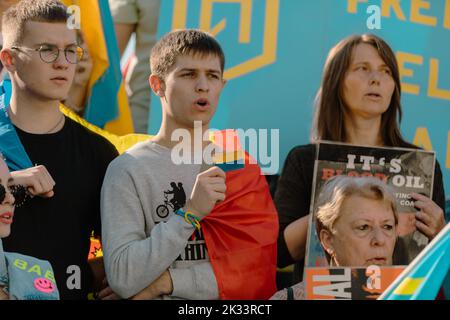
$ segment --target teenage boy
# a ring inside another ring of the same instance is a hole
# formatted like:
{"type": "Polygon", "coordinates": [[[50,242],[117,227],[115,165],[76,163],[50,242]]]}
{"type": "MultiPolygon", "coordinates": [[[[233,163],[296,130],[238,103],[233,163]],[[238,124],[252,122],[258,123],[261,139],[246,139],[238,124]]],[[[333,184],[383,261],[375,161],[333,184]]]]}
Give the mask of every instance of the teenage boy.
{"type": "Polygon", "coordinates": [[[203,137],[216,110],[221,92],[226,82],[223,77],[225,61],[224,54],[218,42],[208,34],[197,30],[181,30],[168,33],[152,49],[150,61],[152,73],[149,80],[151,88],[161,101],[163,114],[160,130],[152,140],[140,143],[112,162],[108,168],[102,190],[102,233],[107,277],[112,289],[124,298],[146,299],[163,298],[201,299],[254,298],[267,298],[276,291],[275,282],[277,216],[264,177],[260,176],[260,167],[250,165],[228,176],[217,166],[207,166],[208,161],[194,161],[177,165],[180,148],[178,139],[173,137],[183,135],[184,159],[201,157],[212,145],[206,141],[195,141],[198,136],[203,137]]]}
{"type": "Polygon", "coordinates": [[[74,77],[77,64],[81,59],[83,51],[77,44],[77,32],[67,28],[68,13],[66,7],[56,0],[22,0],[4,13],[2,22],[3,46],[1,61],[8,72],[12,83],[12,94],[9,106],[1,106],[0,150],[5,156],[10,169],[17,170],[11,174],[17,183],[25,185],[32,196],[22,207],[17,208],[11,236],[4,240],[4,250],[33,256],[51,262],[62,299],[85,299],[92,289],[93,275],[87,260],[89,252],[91,232],[100,235],[100,189],[107,166],[118,155],[115,147],[106,140],[63,115],[59,109],[60,101],[66,99],[74,77]]]}

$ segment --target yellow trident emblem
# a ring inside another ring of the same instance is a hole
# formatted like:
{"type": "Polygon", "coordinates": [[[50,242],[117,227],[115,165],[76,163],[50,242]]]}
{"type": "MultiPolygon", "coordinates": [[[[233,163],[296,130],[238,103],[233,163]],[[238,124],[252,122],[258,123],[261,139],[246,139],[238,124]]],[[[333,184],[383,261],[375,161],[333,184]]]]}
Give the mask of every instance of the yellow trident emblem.
{"type": "MultiPolygon", "coordinates": [[[[230,68],[225,71],[224,77],[229,80],[241,76],[259,69],[276,61],[278,28],[279,10],[279,0],[266,0],[264,34],[262,54],[230,68]]],[[[212,26],[213,3],[236,3],[240,4],[239,43],[250,43],[251,39],[251,24],[252,18],[253,0],[201,0],[199,28],[208,32],[215,36],[225,29],[227,23],[226,19],[222,19],[218,24],[212,26]]],[[[174,6],[172,30],[186,28],[188,0],[174,0],[174,6]]]]}

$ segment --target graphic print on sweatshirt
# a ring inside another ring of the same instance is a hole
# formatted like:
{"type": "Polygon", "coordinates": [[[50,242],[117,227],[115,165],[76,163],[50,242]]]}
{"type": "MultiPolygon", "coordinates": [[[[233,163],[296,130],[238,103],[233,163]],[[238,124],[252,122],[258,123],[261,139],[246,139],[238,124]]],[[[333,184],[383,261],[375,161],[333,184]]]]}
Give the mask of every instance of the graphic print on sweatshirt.
{"type": "MultiPolygon", "coordinates": [[[[164,195],[161,201],[163,204],[157,205],[156,212],[157,216],[164,221],[168,219],[169,214],[175,214],[175,211],[185,206],[186,202],[186,194],[182,182],[170,182],[170,189],[162,191],[164,195]]],[[[198,230],[196,229],[188,240],[187,244],[183,252],[178,257],[175,261],[190,261],[209,260],[205,242],[202,230],[198,230]]],[[[180,217],[178,218],[182,219],[184,218],[180,217]]]]}
{"type": "Polygon", "coordinates": [[[186,203],[186,195],[183,186],[181,182],[176,183],[174,182],[170,182],[171,189],[164,191],[164,201],[163,199],[164,204],[159,205],[156,210],[157,216],[163,219],[169,215],[170,211],[174,213],[177,210],[183,207],[186,203]],[[170,199],[168,198],[172,195],[170,199]]]}

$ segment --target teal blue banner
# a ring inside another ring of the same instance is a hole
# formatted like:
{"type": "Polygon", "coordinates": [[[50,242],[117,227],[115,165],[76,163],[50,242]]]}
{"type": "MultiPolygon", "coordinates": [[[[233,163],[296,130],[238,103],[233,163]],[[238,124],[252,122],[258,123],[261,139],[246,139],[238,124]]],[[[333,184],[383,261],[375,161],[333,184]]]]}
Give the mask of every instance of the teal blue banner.
{"type": "MultiPolygon", "coordinates": [[[[214,34],[222,45],[227,59],[225,76],[229,81],[223,93],[212,127],[219,129],[229,128],[280,129],[280,169],[289,150],[296,145],[308,143],[312,119],[314,98],[319,87],[323,66],[329,50],[340,40],[352,34],[373,33],[385,39],[397,54],[401,69],[403,94],[402,101],[404,113],[401,129],[407,139],[428,149],[435,150],[444,174],[446,194],[450,194],[450,0],[404,0],[400,1],[390,0],[310,0],[164,0],[162,1],[158,37],[174,29],[181,28],[200,28],[214,34]],[[374,14],[379,11],[381,17],[379,30],[371,30],[367,25],[376,21],[374,14]],[[366,13],[370,5],[376,5],[371,12],[366,13]]],[[[150,133],[156,133],[161,120],[160,100],[153,96],[150,117],[150,133]]]]}

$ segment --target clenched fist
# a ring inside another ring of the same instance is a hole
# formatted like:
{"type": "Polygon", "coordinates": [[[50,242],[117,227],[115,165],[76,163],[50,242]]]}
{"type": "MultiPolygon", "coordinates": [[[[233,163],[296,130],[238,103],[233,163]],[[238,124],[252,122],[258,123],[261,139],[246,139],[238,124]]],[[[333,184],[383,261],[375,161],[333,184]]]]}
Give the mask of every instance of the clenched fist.
{"type": "Polygon", "coordinates": [[[44,165],[39,165],[34,167],[22,170],[11,172],[11,175],[14,180],[14,183],[20,185],[24,186],[33,196],[38,196],[42,197],[47,198],[53,197],[54,193],[53,188],[55,186],[55,182],[47,170],[44,165]]]}
{"type": "Polygon", "coordinates": [[[187,202],[186,208],[201,219],[210,213],[216,203],[225,199],[226,185],[225,183],[226,175],[224,171],[217,167],[213,167],[197,175],[196,181],[192,192],[190,198],[187,202]]]}

